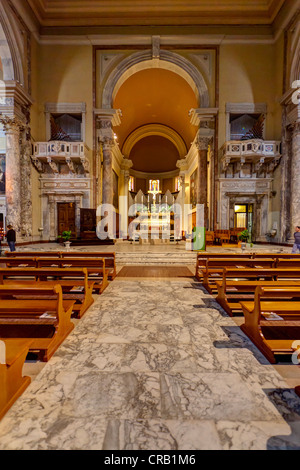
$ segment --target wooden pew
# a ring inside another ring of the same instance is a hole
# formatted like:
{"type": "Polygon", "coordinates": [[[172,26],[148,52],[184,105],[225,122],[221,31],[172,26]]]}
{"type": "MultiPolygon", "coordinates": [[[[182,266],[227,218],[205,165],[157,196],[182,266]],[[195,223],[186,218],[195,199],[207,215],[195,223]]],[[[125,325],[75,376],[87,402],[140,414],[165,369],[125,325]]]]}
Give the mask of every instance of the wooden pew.
{"type": "Polygon", "coordinates": [[[284,259],[280,257],[276,261],[276,267],[281,268],[281,267],[296,268],[300,268],[300,258],[298,259],[290,259],[284,258],[284,259]]]}
{"type": "Polygon", "coordinates": [[[276,281],[254,280],[237,280],[227,279],[226,270],[223,274],[222,281],[215,280],[215,282],[217,289],[217,293],[216,300],[223,309],[231,316],[242,314],[241,300],[253,300],[256,287],[258,286],[267,287],[279,287],[283,286],[292,287],[300,287],[300,280],[296,281],[286,280],[276,281]]]}
{"type": "Polygon", "coordinates": [[[27,286],[15,284],[9,285],[0,285],[0,337],[5,339],[10,338],[24,339],[32,341],[28,350],[37,352],[40,360],[47,362],[60,345],[73,329],[74,325],[71,319],[71,314],[73,309],[74,301],[70,300],[63,300],[62,288],[58,285],[52,286],[45,286],[35,285],[27,286]]]}
{"type": "Polygon", "coordinates": [[[115,252],[85,252],[68,251],[63,251],[59,253],[62,258],[79,258],[77,257],[89,259],[90,258],[104,258],[105,260],[105,266],[107,271],[108,277],[109,280],[113,280],[116,276],[116,265],[115,252]]]}
{"type": "Polygon", "coordinates": [[[200,280],[202,279],[202,274],[198,271],[202,269],[200,268],[206,267],[206,260],[211,259],[209,260],[218,259],[230,259],[234,258],[243,259],[252,259],[254,254],[250,253],[202,253],[197,255],[195,277],[200,280]]]}
{"type": "MultiPolygon", "coordinates": [[[[260,259],[259,262],[257,260],[248,258],[242,258],[220,259],[214,258],[216,259],[207,259],[205,268],[199,268],[199,270],[202,274],[202,283],[203,285],[209,293],[213,293],[213,289],[216,288],[215,281],[222,277],[224,268],[243,269],[257,269],[269,268],[273,267],[275,263],[273,259],[260,259]]],[[[200,272],[197,279],[200,280],[200,272]]]]}
{"type": "Polygon", "coordinates": [[[88,279],[94,281],[94,289],[95,293],[100,294],[104,291],[108,284],[108,272],[106,269],[105,258],[59,258],[55,259],[51,258],[36,258],[36,266],[39,268],[51,267],[66,268],[86,268],[88,273],[88,279]]]}
{"type": "Polygon", "coordinates": [[[266,287],[256,286],[254,301],[250,302],[241,302],[243,313],[245,318],[245,322],[241,327],[242,331],[246,334],[271,363],[278,363],[277,356],[282,355],[292,355],[297,349],[297,343],[300,339],[300,287],[266,287]],[[275,315],[280,316],[277,320],[275,315]]]}
{"type": "Polygon", "coordinates": [[[0,420],[2,418],[21,395],[31,382],[31,377],[23,376],[22,372],[23,366],[31,344],[32,344],[32,339],[6,339],[0,338],[0,420]]]}
{"type": "Polygon", "coordinates": [[[4,258],[0,258],[0,264],[5,264],[7,268],[8,267],[36,267],[37,263],[36,258],[30,257],[2,257],[4,258]]]}
{"type": "Polygon", "coordinates": [[[46,252],[36,251],[32,251],[28,252],[5,252],[6,257],[24,257],[39,258],[43,257],[48,258],[64,258],[68,257],[75,258],[86,258],[86,259],[90,257],[95,258],[104,258],[105,260],[106,269],[108,272],[108,279],[113,280],[116,276],[116,267],[115,252],[94,252],[64,251],[50,251],[46,252]]]}
{"type": "Polygon", "coordinates": [[[58,283],[62,288],[64,300],[74,300],[73,312],[76,317],[81,318],[89,307],[93,304],[94,300],[93,296],[94,282],[88,279],[88,273],[86,268],[54,268],[50,267],[46,268],[17,268],[4,268],[0,269],[0,285],[20,284],[27,285],[35,284],[37,281],[41,287],[54,286],[58,283]]]}
{"type": "Polygon", "coordinates": [[[5,257],[18,258],[30,257],[33,258],[45,256],[46,257],[55,257],[55,258],[60,256],[60,252],[58,251],[21,251],[23,252],[17,251],[13,252],[7,251],[5,253],[5,257]]]}

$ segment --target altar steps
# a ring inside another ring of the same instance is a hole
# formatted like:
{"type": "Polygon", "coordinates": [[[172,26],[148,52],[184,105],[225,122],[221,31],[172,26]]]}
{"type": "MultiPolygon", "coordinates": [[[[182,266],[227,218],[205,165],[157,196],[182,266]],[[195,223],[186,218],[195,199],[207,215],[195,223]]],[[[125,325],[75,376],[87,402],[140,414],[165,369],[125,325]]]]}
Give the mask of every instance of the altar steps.
{"type": "Polygon", "coordinates": [[[116,253],[116,266],[137,266],[142,265],[165,266],[185,266],[189,265],[196,266],[196,258],[197,254],[193,252],[173,253],[175,252],[165,252],[161,253],[157,252],[145,252],[141,253],[116,253]]]}

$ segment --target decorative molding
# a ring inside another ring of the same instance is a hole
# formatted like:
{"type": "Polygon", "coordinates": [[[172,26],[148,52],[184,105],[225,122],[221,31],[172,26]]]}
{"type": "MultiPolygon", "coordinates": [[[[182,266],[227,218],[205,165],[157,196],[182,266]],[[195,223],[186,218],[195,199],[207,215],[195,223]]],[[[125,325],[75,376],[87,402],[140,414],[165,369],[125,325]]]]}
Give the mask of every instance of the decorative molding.
{"type": "Polygon", "coordinates": [[[86,113],[87,110],[85,102],[73,103],[60,103],[62,102],[53,103],[47,102],[49,103],[45,103],[45,113],[86,113]]]}
{"type": "Polygon", "coordinates": [[[189,112],[189,116],[191,117],[190,122],[191,124],[195,126],[199,126],[201,122],[212,121],[214,120],[214,118],[218,113],[219,109],[217,108],[191,108],[189,112]]]}
{"type": "Polygon", "coordinates": [[[95,108],[94,110],[94,114],[96,119],[99,123],[102,121],[110,121],[111,125],[114,126],[119,126],[121,123],[121,119],[122,113],[120,109],[109,109],[107,108],[103,109],[95,108]]]}
{"type": "Polygon", "coordinates": [[[237,114],[266,114],[267,112],[267,104],[265,103],[226,103],[225,107],[225,111],[226,113],[237,114]]]}
{"type": "Polygon", "coordinates": [[[125,81],[133,74],[141,70],[154,67],[166,69],[178,74],[189,83],[196,95],[200,106],[205,107],[209,107],[209,95],[207,85],[201,73],[188,59],[181,55],[172,51],[161,49],[159,59],[152,59],[152,50],[145,50],[133,53],[118,64],[109,76],[103,89],[102,98],[102,107],[106,109],[111,107],[115,96],[117,92],[125,81]]]}
{"type": "Polygon", "coordinates": [[[186,157],[187,150],[185,142],[182,138],[176,131],[169,127],[164,125],[158,124],[149,124],[140,127],[134,131],[128,136],[123,145],[122,151],[125,157],[129,157],[132,149],[137,142],[142,139],[146,137],[154,135],[163,137],[169,140],[177,148],[180,158],[186,157]]]}

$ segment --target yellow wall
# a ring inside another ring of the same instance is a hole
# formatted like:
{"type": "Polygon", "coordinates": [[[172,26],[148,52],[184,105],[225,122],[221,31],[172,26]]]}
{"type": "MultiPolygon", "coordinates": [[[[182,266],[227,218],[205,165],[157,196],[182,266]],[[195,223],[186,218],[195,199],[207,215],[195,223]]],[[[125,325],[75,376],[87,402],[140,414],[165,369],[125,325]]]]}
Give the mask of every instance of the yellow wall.
{"type": "Polygon", "coordinates": [[[219,143],[221,147],[224,142],[226,134],[225,119],[225,107],[226,103],[267,103],[267,114],[265,124],[265,136],[266,140],[281,139],[280,124],[281,126],[280,107],[278,101],[280,94],[280,78],[283,69],[281,44],[276,45],[270,44],[257,44],[253,45],[245,44],[227,44],[220,47],[220,80],[219,107],[220,111],[219,118],[219,143]]]}
{"type": "Polygon", "coordinates": [[[93,82],[92,69],[92,46],[43,45],[38,48],[37,54],[38,80],[38,105],[39,121],[37,133],[39,141],[46,138],[46,132],[44,109],[45,102],[64,103],[74,103],[85,102],[87,106],[86,125],[86,143],[91,149],[93,142],[93,134],[92,115],[93,105],[92,98],[93,94],[92,89],[93,82]]]}
{"type": "MultiPolygon", "coordinates": [[[[46,102],[57,103],[74,103],[85,102],[87,107],[86,120],[86,142],[89,148],[89,154],[91,169],[92,167],[93,131],[93,103],[92,99],[93,95],[92,88],[93,84],[92,75],[92,46],[66,46],[40,45],[32,38],[32,97],[34,101],[31,110],[31,130],[33,141],[42,141],[46,140],[46,125],[44,109],[46,102]]],[[[33,222],[33,237],[39,236],[38,228],[42,225],[41,218],[41,201],[39,187],[39,174],[32,166],[32,175],[33,209],[34,213],[33,222]]]]}

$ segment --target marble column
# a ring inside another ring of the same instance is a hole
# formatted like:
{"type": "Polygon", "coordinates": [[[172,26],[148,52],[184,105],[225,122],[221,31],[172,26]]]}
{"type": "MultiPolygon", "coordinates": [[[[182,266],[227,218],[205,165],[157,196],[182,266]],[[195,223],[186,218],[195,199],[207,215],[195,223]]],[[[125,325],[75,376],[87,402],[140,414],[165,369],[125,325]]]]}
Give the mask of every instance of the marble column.
{"type": "Polygon", "coordinates": [[[32,224],[33,220],[32,201],[32,192],[31,169],[31,145],[29,140],[25,140],[21,146],[21,163],[20,167],[21,175],[21,235],[27,239],[32,236],[32,224]]]}
{"type": "Polygon", "coordinates": [[[112,123],[111,119],[98,117],[97,123],[99,152],[97,153],[100,157],[102,153],[102,204],[113,204],[113,171],[112,167],[113,157],[112,151],[115,144],[114,135],[112,128],[112,123]]]}
{"type": "Polygon", "coordinates": [[[18,236],[21,232],[21,202],[22,198],[21,189],[21,178],[20,133],[23,128],[23,124],[16,118],[0,116],[0,121],[3,125],[4,130],[6,134],[6,200],[7,224],[11,224],[14,228],[18,236]]]}
{"type": "Polygon", "coordinates": [[[113,204],[113,179],[112,158],[112,150],[114,143],[114,141],[110,139],[105,139],[102,143],[103,165],[102,193],[102,204],[113,204]]]}
{"type": "MultiPolygon", "coordinates": [[[[95,109],[95,123],[98,147],[96,150],[96,158],[95,167],[100,169],[100,159],[102,159],[102,172],[97,173],[96,178],[102,177],[102,197],[101,199],[98,191],[94,198],[98,205],[98,203],[107,204],[113,204],[113,172],[112,168],[113,160],[113,148],[116,144],[114,131],[113,130],[113,126],[119,126],[121,121],[120,117],[122,113],[121,110],[109,109],[95,109]]],[[[99,192],[100,188],[96,180],[99,192]]]]}
{"type": "Polygon", "coordinates": [[[197,204],[204,205],[204,222],[206,229],[208,226],[208,203],[207,205],[208,197],[208,181],[207,160],[208,148],[211,141],[211,137],[205,137],[199,136],[196,145],[198,152],[198,159],[197,194],[197,204]]]}
{"type": "Polygon", "coordinates": [[[295,226],[300,225],[300,183],[299,179],[300,171],[300,122],[295,122],[292,128],[292,148],[291,171],[291,224],[290,231],[292,236],[294,232],[295,226]]]}

